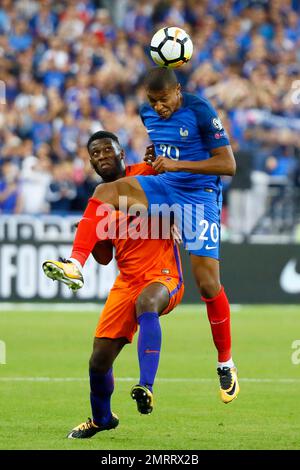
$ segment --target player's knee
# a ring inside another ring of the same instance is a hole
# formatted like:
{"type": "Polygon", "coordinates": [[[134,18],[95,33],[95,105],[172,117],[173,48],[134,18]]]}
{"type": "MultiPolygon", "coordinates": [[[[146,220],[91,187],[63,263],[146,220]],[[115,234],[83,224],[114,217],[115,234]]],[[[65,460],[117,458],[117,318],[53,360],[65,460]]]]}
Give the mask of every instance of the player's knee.
{"type": "Polygon", "coordinates": [[[112,367],[112,361],[108,355],[98,351],[94,351],[91,356],[89,362],[89,368],[92,372],[103,375],[107,373],[110,368],[112,367]]]}
{"type": "Polygon", "coordinates": [[[216,296],[219,292],[221,288],[221,284],[218,280],[211,278],[207,278],[209,279],[203,279],[198,281],[198,285],[201,295],[206,298],[212,298],[216,296]]]}
{"type": "Polygon", "coordinates": [[[137,317],[141,315],[142,313],[147,312],[157,312],[158,310],[158,301],[156,297],[151,295],[148,295],[144,296],[139,296],[136,302],[136,313],[137,317]]]}
{"type": "Polygon", "coordinates": [[[118,189],[117,185],[113,182],[109,183],[104,183],[97,186],[94,192],[93,197],[98,199],[103,202],[105,202],[111,204],[117,209],[119,206],[118,202],[119,196],[118,189]]]}

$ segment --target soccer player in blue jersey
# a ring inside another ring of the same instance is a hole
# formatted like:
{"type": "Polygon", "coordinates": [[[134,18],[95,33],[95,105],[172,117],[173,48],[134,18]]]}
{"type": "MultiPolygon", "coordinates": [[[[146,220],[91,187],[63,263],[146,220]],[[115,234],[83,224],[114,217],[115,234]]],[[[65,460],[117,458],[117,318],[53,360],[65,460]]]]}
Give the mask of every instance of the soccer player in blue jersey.
{"type": "MultiPolygon", "coordinates": [[[[159,207],[164,204],[174,208],[175,218],[181,222],[181,234],[185,248],[189,251],[192,269],[202,298],[206,305],[214,343],[218,352],[218,361],[217,370],[220,382],[220,394],[223,402],[228,403],[237,397],[239,390],[236,368],[231,354],[230,307],[223,287],[220,281],[219,264],[220,220],[222,197],[221,175],[234,175],[236,167],[235,161],[227,135],[217,114],[208,101],[191,94],[183,93],[173,70],[168,68],[154,67],[148,72],[145,82],[145,87],[149,102],[141,107],[141,118],[153,143],[146,154],[146,158],[151,162],[158,175],[148,176],[125,177],[115,182],[99,185],[90,200],[77,230],[69,263],[61,264],[58,279],[62,278],[75,290],[83,285],[81,269],[97,241],[104,237],[97,229],[112,208],[119,209],[119,196],[126,196],[129,208],[135,204],[141,204],[147,207],[150,214],[159,211],[159,207]]],[[[148,327],[156,329],[157,315],[149,315],[148,327]]]]}

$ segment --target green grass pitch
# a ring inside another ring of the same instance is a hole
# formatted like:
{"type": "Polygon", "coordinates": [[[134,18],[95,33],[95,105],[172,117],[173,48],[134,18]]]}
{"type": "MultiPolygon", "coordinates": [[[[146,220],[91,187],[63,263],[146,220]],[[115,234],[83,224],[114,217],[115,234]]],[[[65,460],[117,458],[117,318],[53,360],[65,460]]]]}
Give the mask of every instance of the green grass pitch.
{"type": "Polygon", "coordinates": [[[159,370],[155,389],[155,408],[151,415],[144,416],[137,413],[135,403],[128,394],[138,375],[136,344],[126,346],[115,364],[116,384],[112,402],[114,411],[119,415],[120,425],[116,430],[100,433],[86,441],[69,440],[64,437],[70,429],[90,416],[87,368],[98,311],[77,310],[71,311],[66,307],[57,312],[49,305],[48,311],[24,311],[17,307],[12,311],[0,311],[0,339],[6,343],[6,364],[0,364],[0,396],[1,410],[0,449],[92,449],[105,450],[142,449],[167,450],[208,449],[300,449],[300,365],[292,364],[292,343],[300,337],[300,309],[296,306],[243,306],[232,313],[233,351],[239,370],[241,391],[237,400],[227,406],[220,402],[215,367],[216,356],[205,311],[203,306],[181,306],[175,311],[162,319],[163,345],[159,370]]]}

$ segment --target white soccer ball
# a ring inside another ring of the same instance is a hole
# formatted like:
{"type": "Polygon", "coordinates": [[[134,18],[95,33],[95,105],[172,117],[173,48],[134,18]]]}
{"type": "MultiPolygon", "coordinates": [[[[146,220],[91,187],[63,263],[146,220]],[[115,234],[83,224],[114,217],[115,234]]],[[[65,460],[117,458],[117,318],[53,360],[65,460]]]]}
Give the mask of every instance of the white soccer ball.
{"type": "Polygon", "coordinates": [[[150,46],[150,53],[153,60],[157,65],[171,67],[173,68],[178,67],[189,61],[193,52],[193,44],[191,38],[183,29],[176,27],[165,27],[156,32],[152,38],[150,46]]]}

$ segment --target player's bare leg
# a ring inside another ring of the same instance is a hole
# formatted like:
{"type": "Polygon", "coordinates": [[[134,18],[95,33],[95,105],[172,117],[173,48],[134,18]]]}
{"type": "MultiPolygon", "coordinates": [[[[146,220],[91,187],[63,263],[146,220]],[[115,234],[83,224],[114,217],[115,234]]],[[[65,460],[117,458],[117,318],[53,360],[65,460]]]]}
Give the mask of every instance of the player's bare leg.
{"type": "Polygon", "coordinates": [[[58,261],[48,260],[43,263],[43,268],[44,272],[50,279],[62,282],[75,291],[81,288],[84,282],[81,270],[94,247],[97,241],[105,239],[106,235],[100,228],[101,221],[104,228],[106,226],[105,221],[112,210],[119,209],[120,196],[127,196],[127,208],[135,204],[138,204],[148,208],[148,202],[145,194],[136,178],[132,177],[125,177],[114,182],[101,184],[97,186],[92,197],[89,201],[88,205],[78,226],[74,240],[72,253],[69,260],[62,260],[58,261]]]}
{"type": "Polygon", "coordinates": [[[237,371],[234,365],[231,355],[230,309],[230,307],[223,287],[220,282],[219,261],[213,258],[191,255],[191,259],[192,269],[201,295],[206,304],[208,317],[211,327],[213,339],[218,352],[218,365],[217,370],[220,382],[220,391],[221,399],[224,403],[228,403],[237,397],[239,390],[239,386],[237,376],[237,371]]]}
{"type": "Polygon", "coordinates": [[[119,420],[117,416],[111,412],[111,407],[110,403],[112,394],[114,389],[114,381],[112,369],[114,361],[126,343],[128,342],[126,338],[109,339],[107,338],[94,338],[93,351],[89,363],[90,387],[90,399],[92,411],[92,419],[88,418],[86,422],[81,423],[70,432],[67,437],[73,439],[78,439],[89,438],[101,431],[112,429],[118,426],[119,420]]]}
{"type": "Polygon", "coordinates": [[[119,209],[119,200],[120,196],[126,196],[128,201],[128,208],[135,204],[140,204],[147,208],[148,208],[148,201],[146,196],[140,184],[136,178],[128,176],[116,181],[109,183],[101,184],[97,186],[92,197],[95,198],[104,203],[108,203],[116,208],[114,209],[119,209]]]}
{"type": "Polygon", "coordinates": [[[161,346],[161,330],[159,316],[169,304],[169,292],[166,286],[158,282],[154,282],[143,289],[136,301],[136,314],[139,325],[138,350],[138,354],[140,369],[140,377],[139,384],[135,385],[131,390],[131,397],[136,401],[138,411],[142,414],[148,414],[152,412],[153,408],[153,385],[158,366],[161,346]]]}

